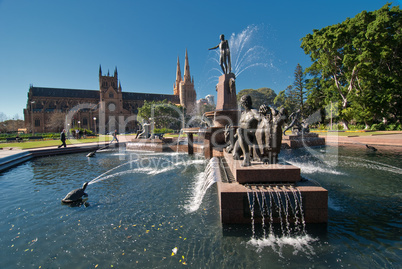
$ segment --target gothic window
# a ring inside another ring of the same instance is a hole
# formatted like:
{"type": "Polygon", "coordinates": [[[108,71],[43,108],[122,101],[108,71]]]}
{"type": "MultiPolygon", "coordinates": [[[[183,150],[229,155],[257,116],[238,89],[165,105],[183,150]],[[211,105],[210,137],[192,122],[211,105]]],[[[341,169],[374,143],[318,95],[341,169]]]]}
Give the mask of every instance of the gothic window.
{"type": "Polygon", "coordinates": [[[40,119],[35,119],[35,123],[34,121],[35,124],[35,127],[40,127],[40,119]]]}
{"type": "Polygon", "coordinates": [[[83,126],[87,126],[88,124],[88,119],[87,118],[83,118],[83,126]]]}
{"type": "Polygon", "coordinates": [[[114,94],[112,92],[110,93],[109,94],[109,98],[114,98],[114,94]]]}

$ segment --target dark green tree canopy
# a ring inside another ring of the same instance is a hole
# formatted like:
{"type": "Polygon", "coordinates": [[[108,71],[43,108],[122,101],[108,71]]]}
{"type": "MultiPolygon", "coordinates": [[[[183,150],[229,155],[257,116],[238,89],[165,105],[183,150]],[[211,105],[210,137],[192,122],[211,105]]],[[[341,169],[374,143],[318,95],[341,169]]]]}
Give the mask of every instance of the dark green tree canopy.
{"type": "Polygon", "coordinates": [[[306,85],[310,93],[307,103],[317,105],[327,105],[331,102],[338,102],[341,110],[340,117],[346,129],[349,121],[372,122],[388,119],[392,121],[400,122],[402,78],[402,58],[401,54],[402,42],[402,13],[398,5],[391,8],[391,4],[386,4],[381,9],[371,12],[364,11],[352,18],[348,18],[344,22],[317,30],[303,38],[301,46],[306,54],[310,55],[313,64],[307,69],[311,77],[306,85]],[[323,93],[318,94],[317,89],[323,93]]]}
{"type": "Polygon", "coordinates": [[[276,94],[272,89],[268,88],[260,88],[256,90],[252,89],[244,89],[240,91],[237,95],[237,100],[239,101],[242,96],[245,95],[250,95],[252,99],[253,105],[254,108],[258,108],[263,104],[265,104],[269,106],[273,106],[274,104],[274,100],[276,96],[276,94]]]}

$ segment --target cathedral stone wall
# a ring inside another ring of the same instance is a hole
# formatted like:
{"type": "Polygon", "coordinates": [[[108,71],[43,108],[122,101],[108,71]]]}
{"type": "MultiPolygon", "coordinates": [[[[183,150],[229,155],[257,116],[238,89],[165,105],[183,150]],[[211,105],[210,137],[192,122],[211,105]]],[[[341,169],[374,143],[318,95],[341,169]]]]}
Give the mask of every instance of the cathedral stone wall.
{"type": "Polygon", "coordinates": [[[37,87],[29,86],[27,105],[24,111],[25,125],[28,131],[33,133],[56,132],[60,132],[64,128],[83,128],[102,133],[112,132],[115,128],[125,132],[134,132],[138,127],[136,117],[138,110],[144,103],[144,101],[161,101],[166,100],[172,103],[177,104],[181,103],[178,96],[166,94],[158,94],[127,92],[123,92],[117,77],[117,69],[114,76],[102,75],[101,68],[99,69],[99,90],[87,90],[37,87]],[[64,117],[69,111],[72,116],[68,126],[54,124],[55,121],[64,121],[64,117]],[[120,123],[124,123],[123,128],[120,123]]]}

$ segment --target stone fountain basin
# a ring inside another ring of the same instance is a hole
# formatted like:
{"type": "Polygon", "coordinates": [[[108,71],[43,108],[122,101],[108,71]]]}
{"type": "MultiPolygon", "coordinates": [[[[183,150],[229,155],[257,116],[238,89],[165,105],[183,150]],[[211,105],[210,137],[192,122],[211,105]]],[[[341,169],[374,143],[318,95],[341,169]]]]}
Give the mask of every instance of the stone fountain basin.
{"type": "MultiPolygon", "coordinates": [[[[270,194],[293,197],[292,190],[300,194],[302,203],[304,221],[307,223],[327,223],[328,219],[328,191],[320,186],[316,186],[309,181],[301,181],[300,168],[287,164],[275,164],[265,165],[261,163],[252,163],[252,166],[244,167],[241,166],[242,160],[234,160],[230,154],[224,152],[224,169],[226,176],[220,178],[227,178],[217,183],[220,208],[221,222],[225,224],[246,224],[252,222],[248,202],[248,196],[250,189],[245,185],[259,186],[258,192],[268,198],[274,196],[270,194]]],[[[254,216],[254,221],[258,223],[262,221],[262,217],[254,216]]],[[[280,222],[280,218],[276,216],[273,220],[275,224],[280,222]]]]}
{"type": "Polygon", "coordinates": [[[218,110],[206,112],[205,115],[212,122],[214,127],[220,127],[224,128],[226,125],[230,125],[235,126],[237,125],[240,113],[240,111],[236,109],[237,110],[218,110]]]}
{"type": "MultiPolygon", "coordinates": [[[[219,198],[221,221],[224,224],[250,224],[252,221],[250,215],[250,209],[248,205],[247,197],[249,190],[246,186],[235,182],[231,183],[223,182],[217,182],[217,186],[219,198]]],[[[301,194],[304,217],[304,221],[307,223],[327,223],[328,219],[328,191],[321,187],[315,186],[309,182],[298,182],[291,186],[301,194]]],[[[269,197],[268,191],[272,191],[272,188],[277,188],[281,186],[281,184],[268,184],[265,186],[272,186],[271,188],[260,191],[266,193],[265,195],[269,197]]],[[[257,223],[262,223],[262,217],[254,217],[254,221],[257,223]]],[[[278,223],[280,222],[279,218],[274,218],[274,223],[278,223]]],[[[291,194],[290,190],[286,190],[290,196],[291,194]]]]}

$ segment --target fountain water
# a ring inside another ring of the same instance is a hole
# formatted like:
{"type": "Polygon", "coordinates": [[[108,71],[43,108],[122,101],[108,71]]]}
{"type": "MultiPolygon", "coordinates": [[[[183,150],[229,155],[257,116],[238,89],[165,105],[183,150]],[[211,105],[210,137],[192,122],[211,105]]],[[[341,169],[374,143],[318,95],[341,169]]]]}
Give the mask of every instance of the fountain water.
{"type": "MultiPolygon", "coordinates": [[[[399,247],[400,205],[401,194],[399,190],[402,161],[400,153],[367,154],[366,149],[339,148],[340,160],[336,166],[311,173],[304,166],[323,165],[303,149],[283,151],[283,158],[301,164],[301,173],[328,189],[331,200],[327,227],[324,231],[308,224],[304,228],[301,210],[308,201],[289,185],[282,186],[277,191],[287,190],[288,197],[281,195],[282,212],[286,211],[286,199],[289,215],[291,235],[287,234],[286,219],[283,217],[283,229],[272,220],[279,218],[277,206],[278,199],[274,190],[278,184],[264,186],[249,184],[249,198],[254,201],[255,218],[263,214],[265,233],[261,231],[262,225],[255,221],[255,235],[251,235],[250,224],[228,227],[220,223],[218,199],[214,189],[218,182],[212,184],[199,175],[205,173],[206,161],[182,154],[174,154],[126,151],[127,156],[124,162],[112,151],[100,152],[96,158],[88,159],[82,154],[76,154],[35,159],[0,174],[1,219],[0,268],[31,267],[53,268],[58,267],[90,268],[115,267],[165,268],[181,266],[184,262],[191,267],[244,268],[259,267],[287,268],[312,267],[399,268],[402,263],[399,247]],[[92,184],[88,190],[91,207],[61,207],[58,202],[73,186],[82,185],[83,178],[94,179],[98,177],[97,184],[92,184]],[[201,206],[191,213],[187,208],[192,202],[198,181],[204,181],[197,186],[205,186],[201,206]],[[137,161],[114,170],[108,171],[126,162],[132,152],[138,154],[137,161]],[[162,164],[173,168],[156,175],[151,171],[162,170],[162,164]],[[290,222],[293,215],[298,217],[298,224],[290,222]],[[232,236],[226,236],[228,228],[232,236]],[[177,253],[171,256],[176,247],[177,253]]],[[[326,147],[326,154],[332,154],[331,147],[326,147]]]]}
{"type": "Polygon", "coordinates": [[[184,207],[190,213],[198,210],[207,191],[214,183],[220,180],[219,165],[219,159],[213,156],[206,167],[205,171],[197,175],[197,179],[194,184],[192,195],[188,202],[184,207]]]}
{"type": "MultiPolygon", "coordinates": [[[[250,25],[245,29],[238,34],[232,33],[229,39],[229,45],[231,53],[232,61],[232,71],[235,75],[237,77],[245,71],[250,68],[257,67],[262,67],[264,68],[273,67],[272,61],[269,56],[270,56],[268,49],[261,45],[258,45],[256,41],[259,34],[261,34],[261,27],[254,25],[250,25]]],[[[220,54],[219,50],[214,50],[216,51],[210,52],[214,55],[209,59],[216,66],[220,64],[219,60],[220,54]]],[[[212,67],[210,70],[214,72],[218,72],[222,75],[222,71],[220,68],[212,67]]],[[[209,77],[208,81],[215,81],[220,76],[214,75],[209,77]]]]}
{"type": "Polygon", "coordinates": [[[290,185],[247,185],[248,191],[248,199],[252,224],[252,236],[248,243],[256,247],[260,251],[265,247],[269,246],[282,257],[282,247],[286,245],[293,247],[294,249],[293,253],[296,254],[300,251],[310,254],[314,254],[311,244],[319,239],[307,235],[306,229],[306,225],[304,220],[301,194],[298,189],[290,185]],[[254,217],[261,218],[262,237],[257,237],[254,217]],[[278,219],[279,228],[275,233],[274,224],[274,219],[278,219]]]}
{"type": "Polygon", "coordinates": [[[233,33],[229,39],[229,43],[232,55],[234,55],[234,65],[233,72],[237,77],[246,70],[253,67],[257,67],[257,66],[266,68],[272,66],[268,57],[268,50],[260,45],[253,45],[256,43],[254,41],[256,36],[259,35],[259,27],[252,25],[249,26],[239,34],[233,33]]]}

